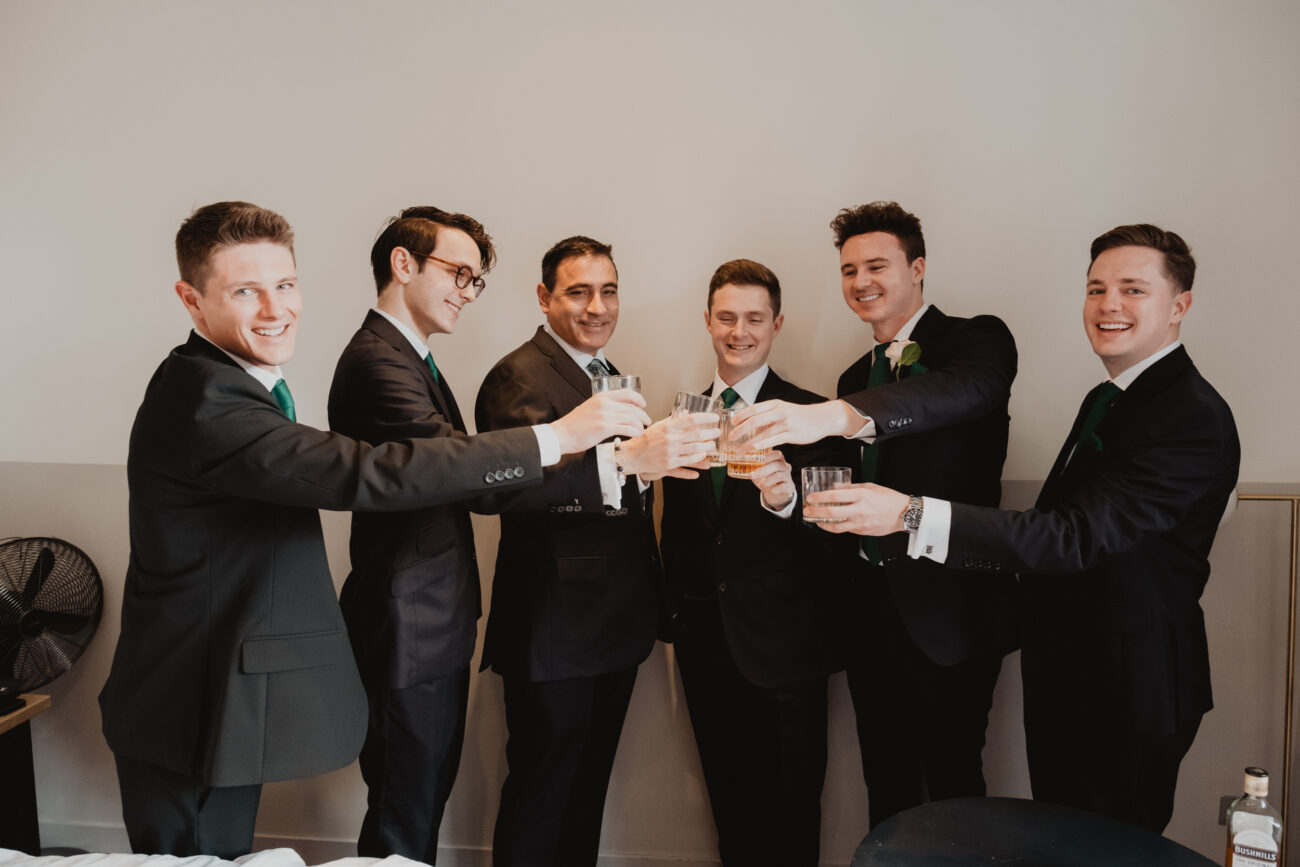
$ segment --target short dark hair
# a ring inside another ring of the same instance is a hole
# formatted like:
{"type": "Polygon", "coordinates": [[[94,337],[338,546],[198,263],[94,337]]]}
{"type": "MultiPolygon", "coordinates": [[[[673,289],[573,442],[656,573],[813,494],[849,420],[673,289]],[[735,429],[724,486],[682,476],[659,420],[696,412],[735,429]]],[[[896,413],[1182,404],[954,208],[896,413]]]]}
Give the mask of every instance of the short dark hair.
{"type": "Polygon", "coordinates": [[[391,254],[396,247],[402,247],[418,255],[417,271],[422,272],[425,262],[422,256],[432,254],[436,246],[439,228],[451,228],[465,232],[475,243],[479,250],[482,273],[490,271],[496,260],[492,239],[481,223],[465,214],[450,212],[431,206],[413,206],[405,209],[397,216],[389,219],[373,244],[370,257],[377,290],[381,293],[392,279],[391,254]]]}
{"type": "Polygon", "coordinates": [[[572,236],[556,243],[544,254],[541,267],[541,280],[548,292],[553,291],[557,269],[565,260],[587,256],[604,256],[613,262],[612,245],[603,243],[586,236],[572,236]]]}
{"type": "Polygon", "coordinates": [[[223,248],[248,243],[268,242],[286,247],[293,254],[294,233],[289,223],[279,214],[247,202],[229,201],[210,204],[196,209],[181,225],[174,240],[180,279],[194,286],[201,294],[212,254],[223,248]]]}
{"type": "Polygon", "coordinates": [[[758,286],[766,289],[769,295],[774,317],[780,314],[781,306],[781,289],[778,278],[770,269],[758,262],[747,259],[737,259],[726,262],[716,269],[709,283],[707,308],[712,310],[712,300],[717,290],[726,285],[751,286],[758,286]]]}
{"type": "Polygon", "coordinates": [[[1164,230],[1152,224],[1134,224],[1117,227],[1097,237],[1091,245],[1089,270],[1101,253],[1107,250],[1127,246],[1148,247],[1163,253],[1165,275],[1175,287],[1175,294],[1190,290],[1195,276],[1196,263],[1186,242],[1176,233],[1164,230]]]}
{"type": "Polygon", "coordinates": [[[835,247],[840,250],[851,237],[874,232],[883,232],[892,234],[898,238],[909,264],[916,259],[926,257],[925,244],[921,224],[918,218],[894,202],[877,201],[854,208],[843,208],[830,223],[834,235],[835,247]]]}

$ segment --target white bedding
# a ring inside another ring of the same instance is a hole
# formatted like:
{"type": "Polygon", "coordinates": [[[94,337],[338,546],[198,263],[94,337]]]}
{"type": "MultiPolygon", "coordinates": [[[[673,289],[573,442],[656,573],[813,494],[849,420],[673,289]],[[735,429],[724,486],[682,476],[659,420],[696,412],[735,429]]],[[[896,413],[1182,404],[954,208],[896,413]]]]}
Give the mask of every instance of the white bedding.
{"type": "MultiPolygon", "coordinates": [[[[229,861],[212,856],[179,857],[166,855],[108,854],[98,853],[64,856],[31,856],[21,852],[0,848],[0,867],[98,867],[229,867],[236,864],[245,867],[306,867],[305,862],[297,852],[289,848],[271,849],[257,852],[229,861]]],[[[327,862],[317,867],[370,867],[377,864],[386,867],[417,867],[421,864],[399,856],[390,856],[383,859],[360,857],[348,857],[327,862]]]]}

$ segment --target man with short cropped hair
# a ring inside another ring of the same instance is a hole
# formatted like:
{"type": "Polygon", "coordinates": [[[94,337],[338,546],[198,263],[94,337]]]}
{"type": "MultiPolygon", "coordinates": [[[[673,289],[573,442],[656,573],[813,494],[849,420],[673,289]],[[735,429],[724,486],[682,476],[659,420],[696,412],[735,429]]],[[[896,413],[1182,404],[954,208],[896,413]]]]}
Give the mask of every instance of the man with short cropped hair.
{"type": "MultiPolygon", "coordinates": [[[[729,478],[723,466],[695,479],[664,479],[661,546],[674,621],[674,650],[708,792],[723,867],[817,867],[819,860],[821,797],[827,762],[827,681],[836,666],[828,633],[833,573],[825,538],[801,524],[795,487],[803,466],[850,466],[858,450],[838,436],[809,446],[783,446],[747,480],[729,478]]],[[[789,383],[768,366],[768,357],[783,324],[780,281],[766,266],[742,258],[719,266],[709,284],[705,322],[716,358],[716,375],[706,391],[734,410],[771,398],[801,404],[823,402],[824,398],[789,383]]]]}
{"type": "MultiPolygon", "coordinates": [[[[645,483],[662,474],[652,468],[702,462],[717,431],[715,415],[701,413],[657,422],[640,437],[596,447],[616,454],[620,496],[595,511],[577,503],[555,508],[503,514],[482,665],[503,675],[509,773],[504,783],[494,837],[494,867],[595,867],[610,773],[639,664],[649,655],[660,627],[660,569],[645,483]]],[[[493,366],[479,391],[475,414],[480,431],[544,422],[568,411],[591,394],[593,377],[617,372],[603,353],[618,320],[619,285],[610,245],[576,235],[556,244],[544,255],[536,296],[546,321],[530,339],[493,366]]]]}
{"type": "MultiPolygon", "coordinates": [[[[152,377],[132,429],[128,459],[131,547],[117,648],[100,700],[105,737],[116,758],[127,833],[134,852],[235,857],[250,851],[262,782],[318,775],[355,759],[367,726],[365,698],[349,646],[325,555],[318,510],[373,510],[422,508],[491,491],[535,485],[542,480],[541,433],[523,428],[471,438],[406,439],[374,446],[296,423],[296,410],[279,368],[293,355],[301,303],[291,228],[281,215],[245,202],[222,202],[197,209],[175,236],[180,278],[174,289],[195,323],[188,341],[171,352],[152,377]]],[[[558,452],[577,453],[609,435],[634,435],[646,420],[639,396],[611,395],[550,426],[558,452]]]]}
{"type": "Polygon", "coordinates": [[[1206,631],[1199,600],[1209,575],[1208,555],[1237,478],[1241,449],[1230,408],[1193,365],[1178,333],[1191,304],[1195,262],[1184,239],[1151,224],[1119,226],[1093,240],[1083,308],[1084,330],[1109,379],[1088,393],[1033,509],[1015,513],[870,485],[852,490],[844,507],[809,506],[816,513],[846,519],[826,529],[874,535],[907,531],[910,555],[946,564],[976,581],[978,572],[1014,570],[1021,573],[1024,718],[1033,797],[1090,810],[1162,833],[1172,815],[1178,768],[1212,702],[1206,631]]]}

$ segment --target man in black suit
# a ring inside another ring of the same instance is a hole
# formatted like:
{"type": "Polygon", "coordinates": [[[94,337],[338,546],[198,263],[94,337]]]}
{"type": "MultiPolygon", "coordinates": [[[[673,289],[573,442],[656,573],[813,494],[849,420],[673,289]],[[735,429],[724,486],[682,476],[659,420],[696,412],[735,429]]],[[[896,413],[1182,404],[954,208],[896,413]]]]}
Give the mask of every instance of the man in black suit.
{"type": "MultiPolygon", "coordinates": [[[[100,697],[104,734],[116,757],[124,817],[135,852],[232,856],[249,852],[262,782],[321,774],[353,761],[365,733],[365,700],[328,571],[317,509],[411,509],[541,482],[542,458],[535,433],[516,429],[473,439],[406,440],[375,447],[296,423],[292,401],[279,369],[292,356],[301,304],[290,227],[281,216],[245,202],[223,202],[198,209],[181,227],[175,240],[181,278],[174,288],[195,322],[188,343],[174,349],[151,379],[133,427],[128,458],[131,546],[118,643],[109,677],[100,697]]],[[[646,419],[637,402],[617,397],[589,407],[579,422],[552,427],[564,452],[581,452],[610,433],[637,433],[646,419]]]]}
{"type": "MultiPolygon", "coordinates": [[[[857,452],[846,440],[835,438],[810,446],[783,446],[746,481],[729,478],[722,466],[693,480],[665,479],[661,545],[674,620],[674,648],[716,827],[724,867],[815,867],[819,863],[820,803],[827,761],[827,679],[835,667],[827,634],[829,563],[825,541],[798,520],[794,474],[809,465],[850,466],[857,452]]],[[[708,392],[736,410],[772,398],[804,405],[825,400],[784,380],[768,367],[768,355],[783,323],[779,280],[766,266],[744,259],[723,263],[711,278],[705,320],[717,361],[717,371],[708,392]]]]}
{"type": "Polygon", "coordinates": [[[1084,331],[1110,377],[1087,395],[1033,510],[1014,512],[925,498],[871,485],[853,490],[850,505],[814,510],[849,518],[827,529],[873,534],[909,530],[911,554],[970,570],[1019,570],[1023,589],[1022,666],[1029,769],[1035,798],[1090,809],[1161,833],[1172,815],[1177,770],[1212,702],[1207,642],[1199,599],[1209,575],[1208,554],[1237,477],[1241,451],[1230,408],[1194,367],[1179,338],[1180,323],[1191,305],[1195,263],[1185,242],[1174,233],[1144,224],[1117,227],[1093,241],[1083,313],[1084,331]]]}
{"type": "MultiPolygon", "coordinates": [[[[457,772],[464,738],[469,676],[480,611],[479,579],[469,510],[485,513],[576,505],[599,512],[604,500],[595,449],[546,470],[545,485],[400,513],[353,513],[350,549],[352,568],[340,600],[368,696],[370,721],[359,761],[368,787],[368,807],[357,845],[359,855],[377,857],[395,854],[435,864],[439,825],[457,772]]],[[[425,342],[429,335],[452,333],[464,308],[475,300],[496,257],[490,236],[474,218],[432,207],[412,207],[388,223],[372,247],[371,263],[380,296],[338,361],[329,398],[331,428],[372,445],[413,437],[465,437],[465,427],[452,389],[425,342]]]]}
{"type": "MultiPolygon", "coordinates": [[[[596,447],[613,455],[619,485],[618,496],[594,512],[579,504],[504,514],[482,663],[504,677],[508,764],[494,836],[494,864],[498,867],[579,867],[596,864],[604,802],[617,745],[639,664],[651,651],[660,626],[660,571],[644,472],[652,452],[662,455],[656,466],[680,466],[702,462],[717,429],[708,413],[657,422],[641,437],[596,447]],[[657,443],[650,433],[664,431],[657,443]]],[[[478,394],[475,416],[480,431],[540,423],[569,411],[590,393],[592,376],[614,371],[602,352],[618,321],[618,279],[610,245],[577,235],[555,244],[544,256],[537,297],[546,321],[531,339],[499,361],[488,374],[478,394]]]]}
{"type": "MultiPolygon", "coordinates": [[[[808,406],[769,401],[740,414],[752,424],[773,424],[757,445],[815,441],[830,434],[861,440],[863,478],[925,494],[997,506],[1008,432],[1008,401],[1018,359],[1013,338],[1001,320],[993,316],[951,317],[924,301],[925,245],[919,220],[893,202],[879,202],[841,211],[832,224],[840,257],[843,295],[850,309],[871,326],[875,346],[840,376],[837,401],[808,406]]],[[[933,562],[907,559],[905,534],[863,545],[860,572],[848,582],[849,606],[846,666],[855,712],[873,827],[901,810],[929,800],[985,794],[981,755],[994,688],[1003,656],[1014,647],[1014,578],[1008,574],[973,578],[933,562]]]]}

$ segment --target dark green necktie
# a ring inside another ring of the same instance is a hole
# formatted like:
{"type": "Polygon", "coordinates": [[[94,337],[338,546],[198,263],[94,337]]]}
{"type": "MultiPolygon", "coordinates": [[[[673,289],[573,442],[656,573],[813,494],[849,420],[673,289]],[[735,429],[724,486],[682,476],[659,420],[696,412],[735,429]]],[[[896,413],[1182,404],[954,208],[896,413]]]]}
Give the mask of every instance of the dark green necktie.
{"type": "MultiPolygon", "coordinates": [[[[886,355],[889,343],[878,343],[874,349],[874,361],[869,372],[867,387],[871,388],[886,384],[889,380],[890,362],[886,355]]],[[[862,445],[862,478],[864,482],[872,482],[876,480],[879,447],[872,443],[862,445]]],[[[864,537],[861,544],[862,552],[872,564],[880,564],[882,560],[877,537],[864,537]]]]}
{"type": "Polygon", "coordinates": [[[1090,404],[1086,417],[1075,440],[1072,452],[1067,462],[1067,467],[1083,448],[1101,452],[1102,444],[1095,432],[1105,414],[1112,406],[1122,390],[1110,380],[1096,386],[1085,399],[1085,404],[1090,404]]]}
{"type": "MultiPolygon", "coordinates": [[[[726,474],[726,467],[712,467],[711,472],[714,495],[716,505],[720,506],[726,474]]],[[[721,393],[720,397],[723,403],[724,408],[731,409],[740,397],[732,387],[727,387],[721,393]]]]}
{"type": "Polygon", "coordinates": [[[440,382],[440,376],[431,352],[430,352],[425,355],[424,359],[426,364],[430,370],[436,382],[440,382]]]}
{"type": "Polygon", "coordinates": [[[586,369],[594,379],[596,377],[611,375],[608,367],[598,358],[594,358],[587,364],[586,369]]]}
{"type": "Polygon", "coordinates": [[[276,381],[272,388],[271,393],[288,419],[296,422],[296,418],[295,405],[285,380],[282,378],[276,381]]]}

